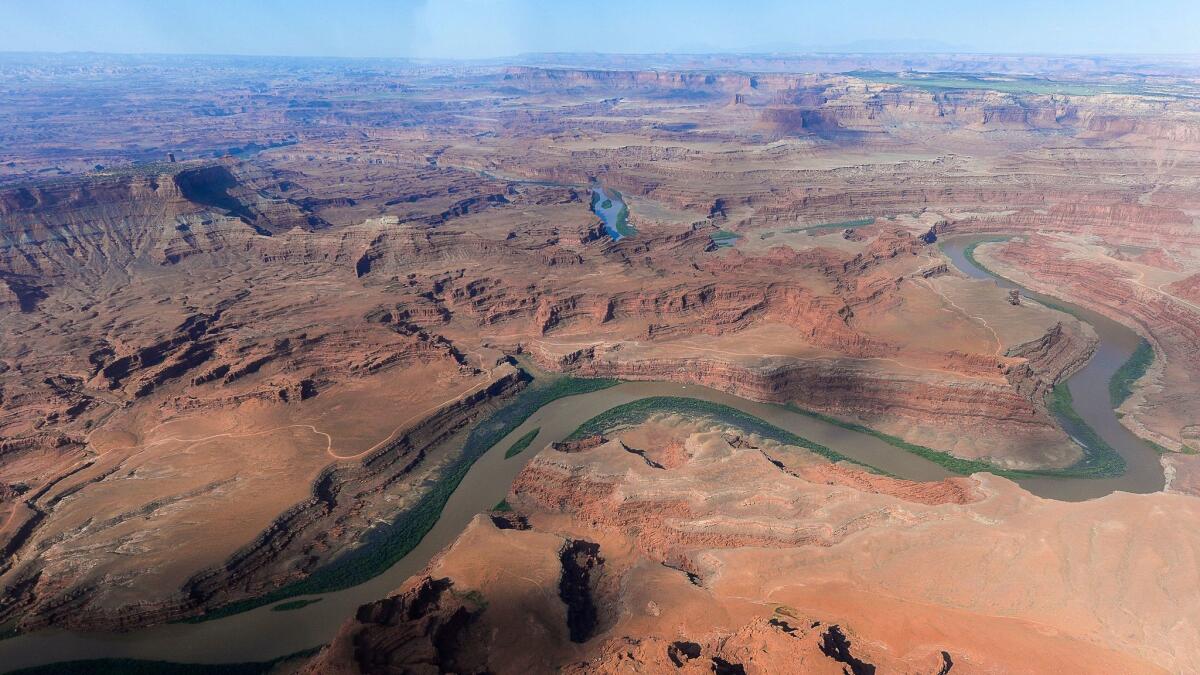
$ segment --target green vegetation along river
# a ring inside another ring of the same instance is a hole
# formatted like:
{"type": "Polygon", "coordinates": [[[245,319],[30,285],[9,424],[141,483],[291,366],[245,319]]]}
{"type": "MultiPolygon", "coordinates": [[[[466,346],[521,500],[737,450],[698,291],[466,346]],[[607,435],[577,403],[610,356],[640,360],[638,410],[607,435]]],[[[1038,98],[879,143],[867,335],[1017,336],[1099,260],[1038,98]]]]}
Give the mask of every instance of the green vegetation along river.
{"type": "Polygon", "coordinates": [[[992,280],[1003,288],[1018,289],[1026,296],[1052,307],[1065,311],[1090,324],[1101,339],[1092,357],[1084,367],[1069,378],[1051,397],[1051,407],[1066,431],[1086,446],[1102,443],[1124,459],[1124,471],[1117,476],[1082,480],[1069,480],[1050,478],[1031,478],[1018,481],[1033,493],[1071,500],[1094,498],[1116,491],[1146,493],[1161,490],[1166,482],[1157,451],[1145,441],[1137,437],[1120,423],[1114,411],[1110,390],[1114,376],[1138,366],[1138,362],[1146,358],[1142,338],[1129,328],[1101,314],[1056,298],[1034,292],[996,275],[978,264],[973,255],[974,246],[987,241],[996,241],[997,237],[971,236],[967,237],[950,237],[942,241],[942,250],[960,270],[975,278],[992,280]]]}
{"type": "Polygon", "coordinates": [[[620,192],[612,189],[604,188],[597,183],[592,185],[592,192],[591,209],[603,222],[605,230],[615,242],[623,237],[635,235],[636,231],[628,224],[628,217],[629,211],[620,192]]]}
{"type": "MultiPolygon", "coordinates": [[[[692,406],[728,423],[754,424],[806,440],[809,444],[888,474],[915,480],[937,480],[962,470],[955,462],[935,461],[914,446],[906,447],[884,435],[783,406],[753,402],[705,387],[658,382],[626,382],[609,387],[551,400],[530,413],[521,409],[521,424],[505,424],[494,433],[474,434],[488,440],[487,449],[469,466],[426,534],[401,558],[361,583],[341,590],[287,598],[287,611],[273,611],[270,604],[205,622],[159,625],[124,634],[88,633],[50,629],[0,640],[0,663],[4,671],[67,660],[116,658],[195,663],[232,663],[261,662],[327,643],[344,620],[353,615],[358,606],[383,597],[425,566],[434,554],[454,540],[474,516],[501,503],[518,471],[546,444],[565,438],[586,423],[614,408],[652,397],[700,400],[714,405],[692,406]],[[528,441],[530,451],[506,452],[528,441]]],[[[1081,419],[1125,459],[1127,471],[1114,478],[1074,478],[1035,476],[1012,476],[1024,487],[1041,496],[1075,501],[1102,496],[1114,491],[1149,492],[1162,489],[1163,476],[1156,452],[1121,426],[1109,404],[1109,380],[1141,343],[1131,330],[1100,315],[1047,298],[1094,325],[1102,340],[1094,358],[1068,381],[1074,409],[1081,419]]],[[[963,271],[979,278],[991,278],[963,255],[970,239],[945,242],[944,250],[963,271]]],[[[470,432],[463,432],[446,442],[467,446],[470,432]]]]}

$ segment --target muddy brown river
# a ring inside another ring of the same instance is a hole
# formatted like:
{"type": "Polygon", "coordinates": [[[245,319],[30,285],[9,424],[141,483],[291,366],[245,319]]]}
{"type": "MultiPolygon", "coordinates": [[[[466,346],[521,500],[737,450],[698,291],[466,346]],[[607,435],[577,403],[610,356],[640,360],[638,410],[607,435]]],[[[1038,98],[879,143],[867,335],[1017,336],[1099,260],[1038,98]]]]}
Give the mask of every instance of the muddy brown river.
{"type": "MultiPolygon", "coordinates": [[[[316,603],[291,611],[272,611],[269,606],[204,623],[159,625],[124,634],[88,633],[48,629],[0,641],[0,669],[8,670],[68,660],[117,657],[199,663],[264,661],[329,642],[340,625],[361,605],[384,597],[427,564],[434,554],[454,540],[474,516],[491,508],[505,496],[515,476],[540,448],[571,433],[583,422],[614,406],[651,396],[688,396],[728,405],[868,464],[912,480],[935,480],[951,475],[944,468],[870,436],[838,427],[771,404],[756,403],[701,386],[656,382],[629,382],[604,390],[561,399],[544,406],[492,448],[474,464],[448,502],[437,523],[413,551],[382,574],[362,584],[342,591],[290,599],[321,599],[316,603]],[[504,449],[536,426],[542,428],[531,446],[517,457],[504,459],[504,449]]],[[[1102,341],[1093,359],[1068,381],[1078,413],[1128,461],[1126,474],[1112,479],[1025,478],[1017,482],[1035,494],[1054,499],[1077,500],[1099,497],[1114,491],[1151,492],[1162,489],[1164,480],[1157,453],[1119,424],[1108,402],[1108,379],[1135,349],[1140,339],[1133,331],[1108,318],[1081,308],[1072,308],[1095,327],[1102,341]]],[[[944,243],[943,250],[960,269],[974,277],[992,279],[963,256],[963,249],[978,238],[957,238],[944,243]]],[[[450,440],[461,443],[466,435],[450,440]]]]}
{"type": "MultiPolygon", "coordinates": [[[[1047,478],[1022,479],[1017,482],[1035,494],[1058,499],[1076,501],[1098,497],[1117,491],[1148,493],[1161,490],[1165,484],[1165,476],[1156,451],[1121,424],[1112,409],[1109,394],[1109,382],[1113,375],[1132,355],[1141,341],[1140,336],[1130,328],[1101,314],[1056,298],[1037,293],[1004,279],[992,276],[965,257],[964,250],[973,243],[994,239],[989,237],[948,237],[942,244],[942,249],[958,268],[972,277],[991,280],[1003,288],[1020,289],[1021,293],[1040,302],[1050,302],[1069,309],[1094,328],[1100,339],[1097,349],[1087,364],[1067,381],[1075,410],[1091,428],[1126,460],[1126,471],[1118,477],[1077,479],[1047,478]]],[[[1060,420],[1070,432],[1070,424],[1060,420]]]]}

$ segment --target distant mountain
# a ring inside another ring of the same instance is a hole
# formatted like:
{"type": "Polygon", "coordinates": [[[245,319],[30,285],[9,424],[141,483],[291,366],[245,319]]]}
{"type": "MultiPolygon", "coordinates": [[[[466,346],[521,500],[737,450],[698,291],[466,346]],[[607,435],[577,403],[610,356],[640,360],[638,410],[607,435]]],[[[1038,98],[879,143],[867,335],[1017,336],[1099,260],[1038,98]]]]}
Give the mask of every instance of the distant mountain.
{"type": "Polygon", "coordinates": [[[774,42],[758,43],[738,48],[722,48],[711,44],[689,43],[678,46],[674,51],[678,53],[689,54],[731,53],[778,54],[846,53],[850,54],[879,53],[897,54],[902,53],[969,53],[977,51],[967,46],[929,39],[884,39],[880,40],[860,40],[836,44],[804,44],[792,42],[774,42]]]}

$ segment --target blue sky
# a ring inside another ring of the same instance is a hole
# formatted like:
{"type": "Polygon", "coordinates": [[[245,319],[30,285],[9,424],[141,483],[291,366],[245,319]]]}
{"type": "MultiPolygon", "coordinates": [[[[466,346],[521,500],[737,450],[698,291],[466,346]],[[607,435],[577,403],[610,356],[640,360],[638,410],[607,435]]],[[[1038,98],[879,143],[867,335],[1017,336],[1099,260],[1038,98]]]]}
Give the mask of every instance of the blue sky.
{"type": "Polygon", "coordinates": [[[885,48],[895,44],[929,48],[943,46],[978,52],[1069,53],[1200,53],[1200,0],[994,0],[900,0],[810,1],[608,0],[597,2],[518,0],[107,0],[0,0],[0,51],[72,51],[475,58],[539,51],[658,52],[885,48]]]}

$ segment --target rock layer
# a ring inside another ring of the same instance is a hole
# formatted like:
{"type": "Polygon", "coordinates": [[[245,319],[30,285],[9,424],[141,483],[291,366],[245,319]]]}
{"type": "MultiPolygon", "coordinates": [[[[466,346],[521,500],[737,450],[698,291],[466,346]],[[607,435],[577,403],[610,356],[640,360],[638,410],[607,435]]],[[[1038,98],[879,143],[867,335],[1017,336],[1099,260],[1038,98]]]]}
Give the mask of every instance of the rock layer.
{"type": "Polygon", "coordinates": [[[799,450],[705,423],[675,417],[653,419],[594,448],[566,453],[546,448],[521,473],[507,498],[531,529],[498,528],[482,515],[396,597],[365,606],[308,668],[309,672],[370,673],[407,657],[409,643],[395,639],[425,624],[417,618],[391,628],[367,619],[428,587],[432,579],[487,607],[476,618],[464,656],[483,659],[491,672],[796,672],[1021,672],[1119,670],[1123,672],[1183,672],[1195,667],[1194,590],[1195,541],[1177,524],[1200,518],[1192,497],[1118,494],[1084,503],[1058,503],[1034,498],[1009,481],[985,475],[925,484],[872,476],[854,468],[828,465],[799,450]],[[572,603],[559,596],[562,551],[576,551],[584,539],[604,557],[602,578],[588,583],[597,619],[595,634],[573,642],[572,603]],[[626,450],[623,442],[639,446],[651,458],[678,457],[655,468],[626,450]]]}
{"type": "MultiPolygon", "coordinates": [[[[1196,447],[1193,293],[1199,268],[1193,215],[1199,211],[1194,64],[1163,59],[936,56],[613,58],[559,55],[506,64],[359,63],[355,65],[248,59],[228,61],[16,55],[4,57],[0,86],[6,93],[0,160],[0,564],[0,623],[125,628],[195,614],[302,579],[345,551],[371,527],[419,501],[460,456],[462,431],[517,391],[506,355],[525,353],[554,371],[703,383],[748,397],[820,410],[935,449],[1014,467],[1062,467],[1081,451],[1046,412],[1043,394],[1087,359],[1095,339],[1077,320],[1032,303],[1011,306],[1002,292],[956,273],[937,249],[936,237],[955,232],[1026,233],[1010,266],[1050,280],[1078,301],[1134,320],[1156,348],[1157,362],[1122,408],[1126,424],[1171,450],[1196,447]],[[623,194],[636,235],[612,242],[587,207],[594,182],[623,194]],[[956,75],[948,87],[907,71],[920,65],[956,75]]],[[[697,633],[703,668],[736,658],[697,633]]],[[[1167,457],[1180,492],[1190,484],[1184,457],[1167,457]]],[[[776,636],[747,617],[747,641],[776,636]]],[[[832,472],[826,478],[846,488],[868,479],[832,472]]],[[[680,455],[633,458],[674,467],[680,455]]],[[[826,630],[805,637],[821,655],[826,630]]],[[[852,646],[859,626],[841,622],[852,646]]]]}

